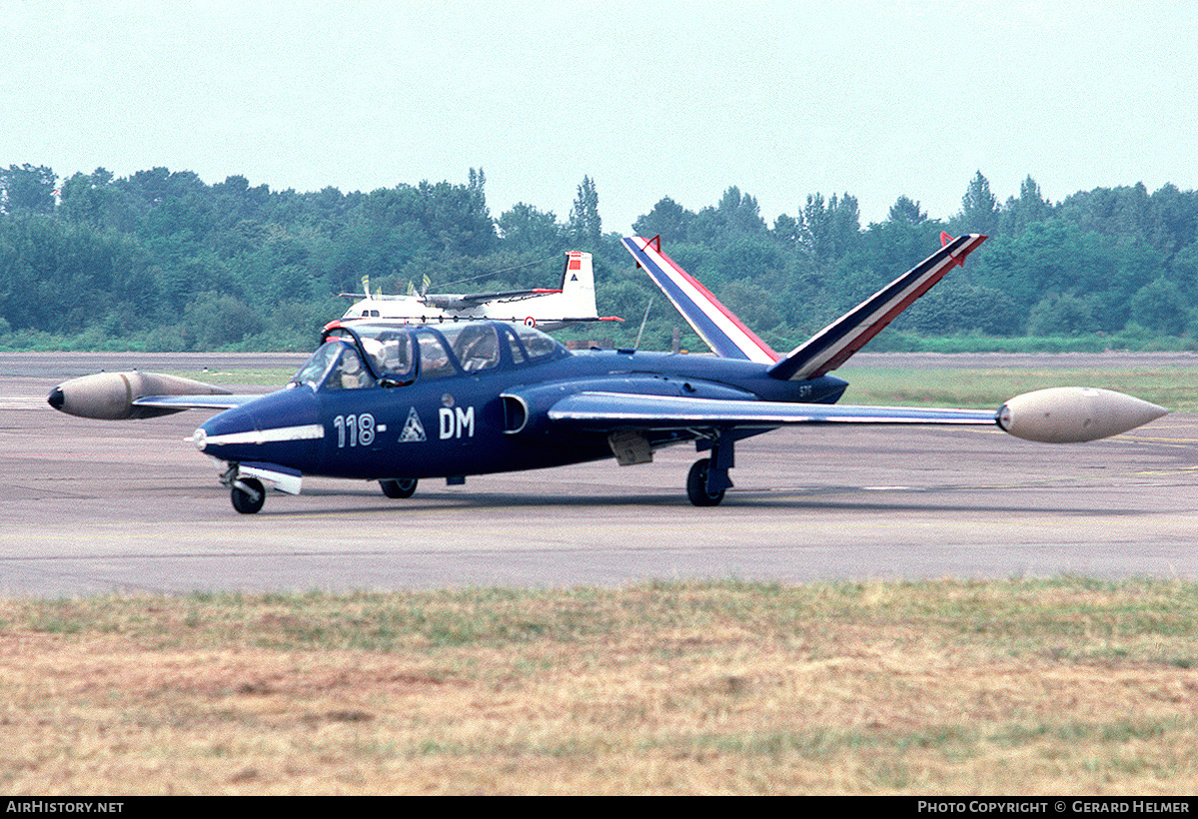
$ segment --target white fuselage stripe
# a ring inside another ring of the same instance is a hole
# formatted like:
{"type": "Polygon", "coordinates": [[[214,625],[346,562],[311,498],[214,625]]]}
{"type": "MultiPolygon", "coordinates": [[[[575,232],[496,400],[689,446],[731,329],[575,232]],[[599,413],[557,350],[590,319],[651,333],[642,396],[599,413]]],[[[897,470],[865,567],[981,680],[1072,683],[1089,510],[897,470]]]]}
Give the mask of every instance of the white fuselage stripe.
{"type": "Polygon", "coordinates": [[[211,445],[262,444],[291,441],[320,439],[324,437],[324,426],[319,424],[306,425],[274,428],[216,435],[210,435],[205,438],[205,443],[211,445]]]}

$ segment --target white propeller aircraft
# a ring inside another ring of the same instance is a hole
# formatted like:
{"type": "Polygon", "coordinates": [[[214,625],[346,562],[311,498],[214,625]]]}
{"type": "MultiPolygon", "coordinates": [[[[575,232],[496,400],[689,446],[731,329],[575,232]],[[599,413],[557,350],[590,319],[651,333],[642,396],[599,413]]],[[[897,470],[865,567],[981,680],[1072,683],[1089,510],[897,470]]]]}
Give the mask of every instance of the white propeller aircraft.
{"type": "Polygon", "coordinates": [[[592,254],[579,251],[568,251],[560,289],[533,289],[462,294],[370,295],[368,279],[364,279],[364,294],[341,293],[343,297],[365,296],[353,304],[342,316],[342,320],[366,318],[397,320],[412,324],[437,324],[449,321],[472,320],[496,320],[516,322],[546,330],[551,330],[579,322],[622,321],[617,316],[600,317],[597,310],[592,259],[592,254]]]}

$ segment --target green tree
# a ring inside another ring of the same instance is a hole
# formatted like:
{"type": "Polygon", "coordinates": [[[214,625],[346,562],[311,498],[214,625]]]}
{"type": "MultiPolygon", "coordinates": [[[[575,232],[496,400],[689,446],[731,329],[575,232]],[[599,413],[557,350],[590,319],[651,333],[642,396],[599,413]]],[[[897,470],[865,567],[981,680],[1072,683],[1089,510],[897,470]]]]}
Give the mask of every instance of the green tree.
{"type": "Polygon", "coordinates": [[[803,209],[798,232],[799,245],[815,261],[824,262],[839,258],[856,246],[860,230],[858,202],[855,198],[846,193],[842,199],[834,193],[825,205],[822,194],[808,194],[806,205],[803,209]]]}
{"type": "Polygon", "coordinates": [[[501,242],[504,249],[517,253],[530,253],[538,255],[547,255],[560,252],[564,243],[564,231],[553,212],[542,212],[533,206],[525,203],[518,203],[499,217],[498,226],[502,238],[501,242]]]}
{"type": "Polygon", "coordinates": [[[973,233],[993,234],[998,229],[999,215],[998,203],[991,191],[989,183],[979,170],[972,179],[962,200],[961,222],[964,230],[973,233]]]}
{"type": "Polygon", "coordinates": [[[1194,243],[1198,229],[1198,194],[1192,191],[1182,192],[1174,184],[1166,184],[1150,196],[1148,206],[1148,237],[1152,244],[1169,258],[1183,248],[1194,243]]]}
{"type": "Polygon", "coordinates": [[[944,225],[937,220],[929,220],[917,203],[904,196],[900,196],[890,211],[890,217],[886,222],[873,224],[861,235],[859,245],[864,258],[860,264],[876,272],[876,278],[870,282],[879,287],[910,268],[913,264],[929,255],[939,244],[938,236],[944,225]]]}
{"type": "Polygon", "coordinates": [[[634,234],[646,238],[660,236],[662,241],[670,245],[689,241],[690,226],[696,216],[669,197],[665,197],[658,202],[648,214],[640,216],[632,226],[634,234]]]}
{"type": "Polygon", "coordinates": [[[785,247],[793,249],[799,245],[801,230],[801,222],[785,213],[778,216],[771,234],[776,241],[785,247]]]}
{"type": "Polygon", "coordinates": [[[77,173],[65,180],[61,187],[60,206],[62,214],[69,220],[77,222],[86,222],[95,226],[107,224],[106,216],[111,205],[110,199],[117,194],[112,185],[113,175],[104,168],[98,168],[90,175],[77,173]]]}
{"type": "Polygon", "coordinates": [[[58,176],[49,168],[44,166],[36,167],[26,163],[21,166],[10,165],[7,170],[0,169],[0,207],[6,213],[26,212],[48,214],[53,212],[55,205],[54,193],[58,176]]]}
{"type": "Polygon", "coordinates": [[[235,344],[261,329],[261,320],[257,312],[236,298],[213,291],[207,291],[199,294],[189,302],[184,315],[185,332],[191,337],[193,348],[203,350],[235,344]]]}
{"type": "Polygon", "coordinates": [[[1143,327],[1161,334],[1177,336],[1185,331],[1190,320],[1190,314],[1184,305],[1184,301],[1180,291],[1174,283],[1163,279],[1157,279],[1137,291],[1130,302],[1130,320],[1143,327]]]}
{"type": "Polygon", "coordinates": [[[445,250],[471,256],[482,255],[494,249],[497,241],[494,223],[486,206],[482,172],[472,172],[470,185],[464,186],[442,182],[432,185],[425,181],[418,188],[423,214],[422,222],[429,234],[441,243],[445,250]]]}
{"type": "Polygon", "coordinates": [[[1028,333],[1035,336],[1074,335],[1094,332],[1100,329],[1095,319],[1093,306],[1085,299],[1069,294],[1062,295],[1054,293],[1045,297],[1032,308],[1028,320],[1028,333]]]}
{"type": "Polygon", "coordinates": [[[999,233],[1006,235],[1017,235],[1023,232],[1030,224],[1044,220],[1052,216],[1052,206],[1042,195],[1039,186],[1030,175],[1021,184],[1019,198],[1009,198],[999,217],[999,233]]]}
{"type": "Polygon", "coordinates": [[[901,223],[911,225],[920,225],[928,219],[927,212],[921,211],[919,203],[902,194],[891,207],[888,214],[888,221],[892,223],[901,223]]]}
{"type": "Polygon", "coordinates": [[[692,241],[697,241],[713,247],[723,246],[741,236],[768,236],[768,229],[760,214],[760,209],[757,200],[748,194],[742,194],[739,188],[732,186],[726,190],[716,206],[703,208],[697,214],[688,232],[692,241]]]}
{"type": "Polygon", "coordinates": [[[747,279],[732,281],[720,289],[719,299],[751,329],[759,333],[774,329],[782,321],[782,314],[778,309],[776,303],[776,292],[772,292],[756,282],[747,279]]]}
{"type": "Polygon", "coordinates": [[[599,246],[602,238],[602,227],[598,207],[599,199],[594,181],[589,176],[585,176],[577,191],[577,195],[573,203],[568,224],[568,233],[571,241],[581,244],[581,249],[593,250],[599,246]]]}
{"type": "Polygon", "coordinates": [[[716,254],[716,258],[720,273],[719,278],[725,281],[744,280],[752,280],[776,288],[781,285],[781,276],[785,268],[785,263],[782,250],[768,238],[747,235],[737,238],[716,254]]]}
{"type": "Polygon", "coordinates": [[[1096,233],[1105,236],[1142,240],[1148,238],[1149,222],[1149,194],[1142,182],[1130,187],[1099,188],[1070,195],[1063,200],[1058,211],[1060,217],[1084,231],[1096,233]]]}

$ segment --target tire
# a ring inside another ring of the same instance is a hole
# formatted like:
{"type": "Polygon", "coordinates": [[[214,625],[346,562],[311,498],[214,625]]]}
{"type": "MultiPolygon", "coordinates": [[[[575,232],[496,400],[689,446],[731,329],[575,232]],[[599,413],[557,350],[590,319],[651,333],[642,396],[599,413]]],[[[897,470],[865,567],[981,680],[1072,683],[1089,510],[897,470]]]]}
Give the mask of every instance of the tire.
{"type": "Polygon", "coordinates": [[[389,498],[396,499],[402,499],[411,497],[416,490],[418,481],[414,478],[407,479],[380,480],[379,484],[383,494],[389,498]]]}
{"type": "Polygon", "coordinates": [[[240,481],[249,489],[257,493],[257,497],[235,485],[231,488],[231,498],[232,504],[236,511],[242,514],[254,514],[261,510],[265,501],[265,490],[262,483],[254,478],[245,478],[240,481]]]}
{"type": "Polygon", "coordinates": [[[725,491],[721,489],[718,493],[710,494],[707,489],[708,474],[710,466],[710,459],[704,458],[694,463],[688,474],[687,483],[687,492],[688,498],[693,505],[700,507],[709,507],[717,505],[723,500],[725,491]]]}

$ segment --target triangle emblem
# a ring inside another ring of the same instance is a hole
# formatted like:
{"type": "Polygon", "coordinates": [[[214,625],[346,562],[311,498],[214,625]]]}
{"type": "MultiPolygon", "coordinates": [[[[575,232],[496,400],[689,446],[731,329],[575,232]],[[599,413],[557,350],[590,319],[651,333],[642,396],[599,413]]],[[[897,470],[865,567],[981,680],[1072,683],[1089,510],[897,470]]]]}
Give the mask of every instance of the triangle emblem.
{"type": "Polygon", "coordinates": [[[423,442],[427,440],[426,433],[415,408],[411,407],[407,420],[399,438],[400,443],[415,442],[423,442]]]}

